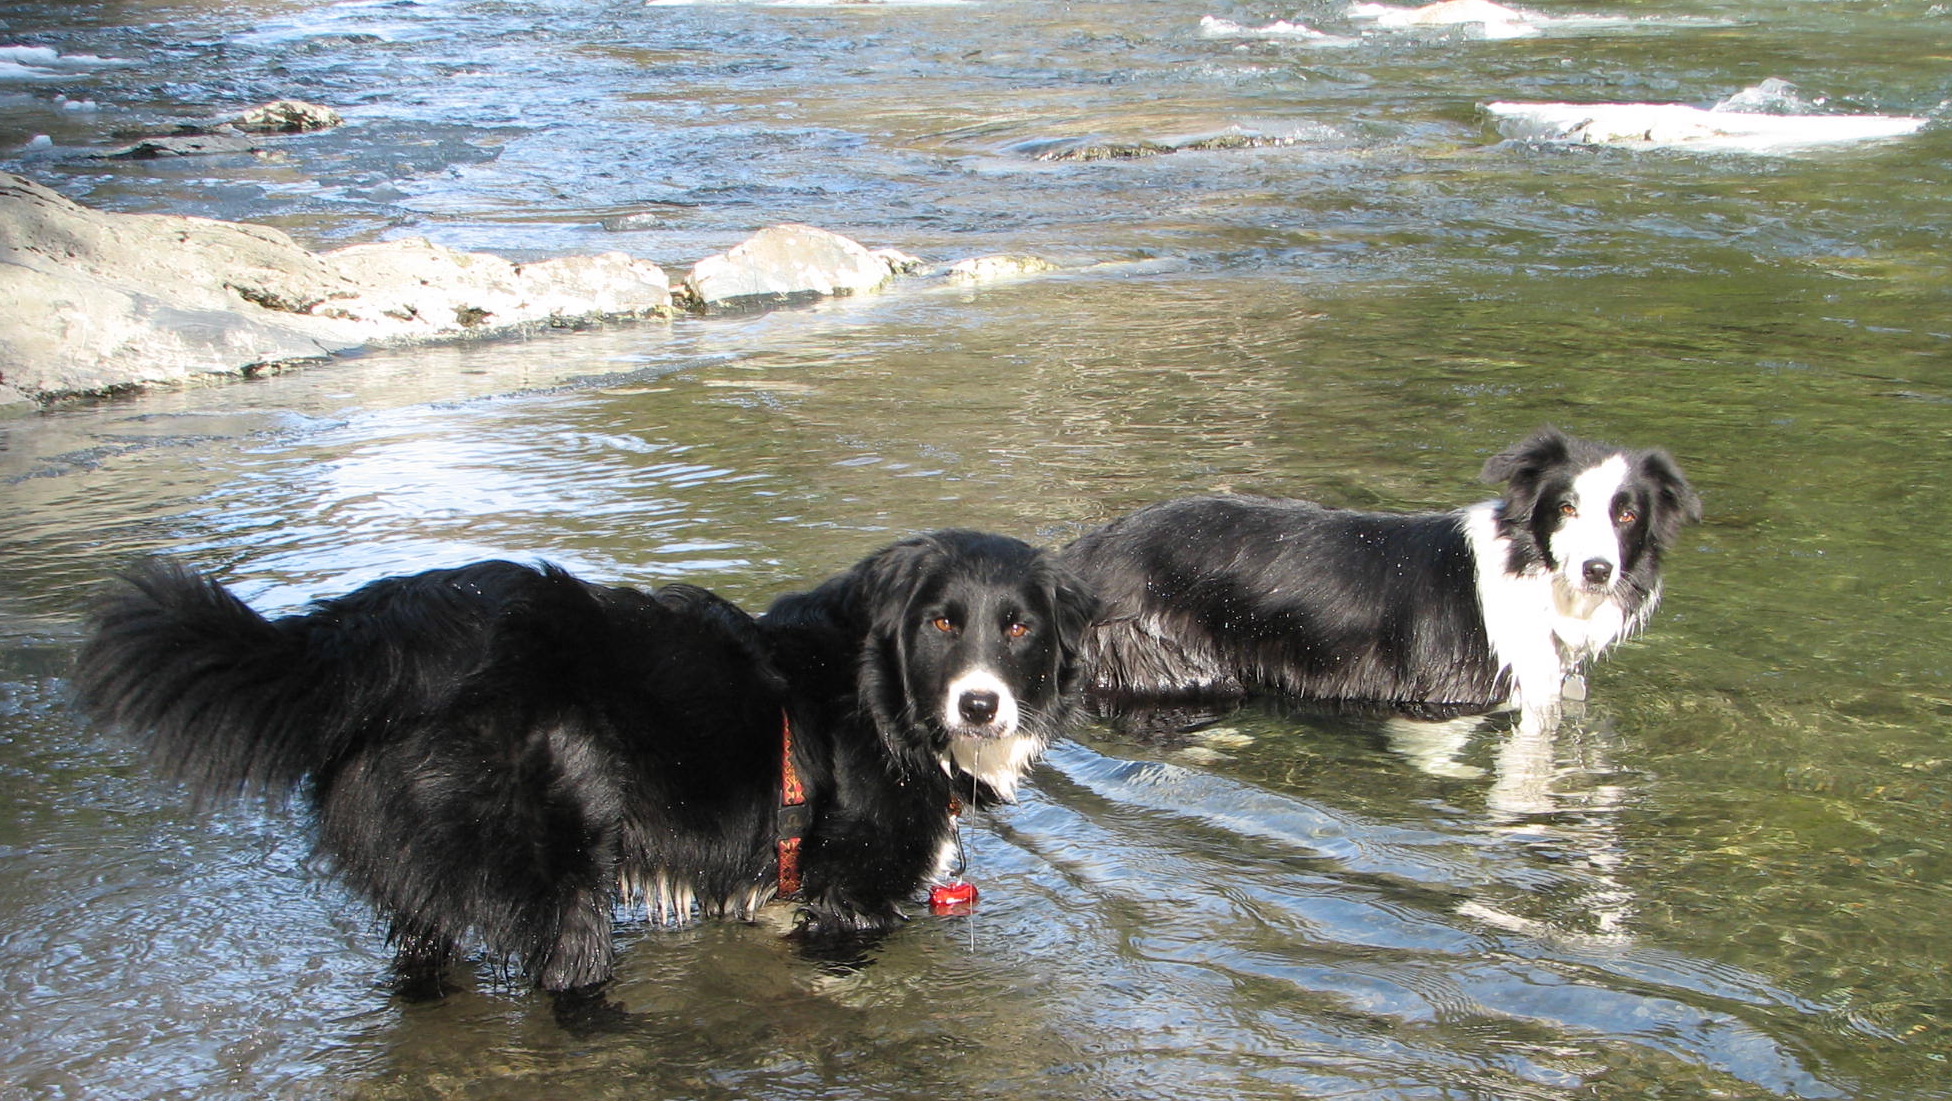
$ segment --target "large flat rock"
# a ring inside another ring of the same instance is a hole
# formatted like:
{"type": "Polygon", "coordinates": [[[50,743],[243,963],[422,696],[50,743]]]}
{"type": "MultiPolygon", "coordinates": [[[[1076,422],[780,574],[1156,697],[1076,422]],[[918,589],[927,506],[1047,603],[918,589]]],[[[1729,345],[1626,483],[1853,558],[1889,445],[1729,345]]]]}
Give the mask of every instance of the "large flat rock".
{"type": "Polygon", "coordinates": [[[134,385],[171,382],[320,357],[360,346],[451,339],[603,319],[670,314],[670,283],[662,269],[619,252],[519,264],[490,254],[460,252],[420,239],[373,243],[322,253],[309,252],[275,229],[182,216],[108,213],[87,208],[23,177],[0,175],[0,401],[106,391],[134,385]]]}

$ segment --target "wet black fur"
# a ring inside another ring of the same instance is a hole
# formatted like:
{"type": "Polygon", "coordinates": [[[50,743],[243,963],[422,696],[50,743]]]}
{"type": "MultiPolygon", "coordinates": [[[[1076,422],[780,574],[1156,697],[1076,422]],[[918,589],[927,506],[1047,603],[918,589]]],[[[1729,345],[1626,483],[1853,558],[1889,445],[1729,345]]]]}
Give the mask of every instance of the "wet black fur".
{"type": "Polygon", "coordinates": [[[803,930],[809,938],[885,930],[922,886],[952,828],[947,807],[952,786],[980,803],[991,794],[945,772],[934,755],[942,736],[902,695],[902,680],[933,674],[901,665],[915,591],[1010,587],[1041,620],[1038,669],[1026,668],[1022,691],[1047,737],[1075,708],[1075,655],[1089,610],[1077,585],[1045,556],[1014,540],[954,531],[897,543],[809,593],[783,597],[761,622],[701,588],[675,584],[650,593],[585,583],[555,568],[488,562],[376,582],[298,614],[267,621],[209,578],[164,560],[140,566],[102,604],[75,671],[78,703],[98,722],[140,734],[161,766],[205,802],[251,791],[302,798],[316,816],[318,851],[385,918],[402,980],[425,989],[471,938],[545,988],[578,997],[612,977],[612,912],[620,896],[662,874],[693,886],[701,913],[734,917],[775,887],[782,714],[789,712],[812,815],[804,855],[803,930]]]}

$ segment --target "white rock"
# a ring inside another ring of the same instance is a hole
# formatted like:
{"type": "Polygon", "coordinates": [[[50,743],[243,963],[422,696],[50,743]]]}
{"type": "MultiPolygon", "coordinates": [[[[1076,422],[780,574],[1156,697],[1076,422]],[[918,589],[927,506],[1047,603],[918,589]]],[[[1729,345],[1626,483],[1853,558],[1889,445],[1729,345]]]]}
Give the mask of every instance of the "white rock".
{"type": "Polygon", "coordinates": [[[619,253],[517,265],[494,255],[461,252],[418,239],[356,246],[323,254],[309,252],[275,229],[172,215],[113,214],[91,210],[22,177],[0,174],[0,362],[0,384],[35,397],[174,381],[323,356],[364,345],[447,339],[607,317],[669,314],[669,284],[662,270],[619,253]]]}
{"type": "Polygon", "coordinates": [[[873,249],[872,254],[886,264],[893,275],[905,275],[917,273],[928,265],[922,259],[893,248],[873,249]]]}
{"type": "Polygon", "coordinates": [[[233,124],[240,129],[258,132],[299,133],[333,128],[343,124],[344,118],[333,108],[298,100],[282,99],[263,104],[245,111],[234,120],[233,124]]]}
{"type": "Polygon", "coordinates": [[[1058,270],[1058,265],[1034,256],[1019,254],[985,256],[967,259],[953,264],[946,273],[949,280],[973,282],[1026,277],[1058,270]]]}
{"type": "Polygon", "coordinates": [[[855,241],[836,233],[801,224],[786,224],[766,228],[734,248],[699,261],[684,282],[693,299],[706,305],[780,300],[808,296],[843,295],[878,290],[894,277],[889,263],[855,241]]]}
{"type": "Polygon", "coordinates": [[[644,302],[670,303],[670,279],[660,266],[639,260],[619,250],[600,254],[549,259],[519,265],[515,273],[529,308],[547,309],[552,317],[568,317],[579,314],[628,315],[642,312],[644,302]]]}

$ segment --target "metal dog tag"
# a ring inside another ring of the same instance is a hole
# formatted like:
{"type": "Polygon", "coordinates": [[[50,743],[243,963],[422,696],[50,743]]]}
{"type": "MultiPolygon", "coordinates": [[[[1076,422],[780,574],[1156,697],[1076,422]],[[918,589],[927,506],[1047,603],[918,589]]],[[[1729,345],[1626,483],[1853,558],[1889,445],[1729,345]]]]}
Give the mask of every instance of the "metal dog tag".
{"type": "Polygon", "coordinates": [[[1577,672],[1572,672],[1565,675],[1562,684],[1562,699],[1571,702],[1581,702],[1588,699],[1588,689],[1586,680],[1583,675],[1577,672]]]}

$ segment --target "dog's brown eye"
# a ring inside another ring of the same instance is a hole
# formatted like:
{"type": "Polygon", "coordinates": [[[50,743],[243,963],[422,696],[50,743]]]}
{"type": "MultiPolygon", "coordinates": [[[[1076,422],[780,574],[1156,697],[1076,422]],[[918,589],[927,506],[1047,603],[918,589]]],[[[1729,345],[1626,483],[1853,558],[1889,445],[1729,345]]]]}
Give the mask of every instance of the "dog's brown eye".
{"type": "Polygon", "coordinates": [[[1030,633],[1031,629],[1028,625],[1020,622],[1011,622],[1005,629],[1006,635],[1013,639],[1025,637],[1030,633]]]}
{"type": "Polygon", "coordinates": [[[1619,512],[1617,522],[1622,525],[1629,525],[1635,522],[1638,518],[1637,512],[1631,508],[1624,508],[1619,512]]]}
{"type": "Polygon", "coordinates": [[[1570,518],[1576,516],[1578,512],[1577,506],[1573,503],[1569,501],[1563,502],[1559,505],[1559,511],[1562,516],[1570,518]]]}
{"type": "Polygon", "coordinates": [[[956,628],[955,624],[952,620],[945,616],[938,616],[930,620],[930,625],[939,631],[946,633],[953,632],[956,628]]]}

